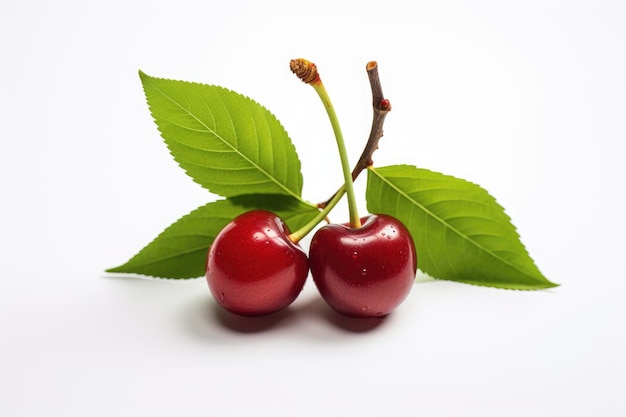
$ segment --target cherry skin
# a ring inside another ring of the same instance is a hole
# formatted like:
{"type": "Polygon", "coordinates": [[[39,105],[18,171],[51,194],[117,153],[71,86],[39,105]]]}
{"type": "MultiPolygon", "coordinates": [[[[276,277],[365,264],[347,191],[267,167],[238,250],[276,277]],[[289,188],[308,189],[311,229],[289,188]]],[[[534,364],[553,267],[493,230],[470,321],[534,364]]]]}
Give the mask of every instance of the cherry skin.
{"type": "Polygon", "coordinates": [[[314,281],[323,299],[334,309],[342,314],[354,317],[381,317],[387,315],[403,302],[409,293],[414,283],[417,266],[417,258],[414,243],[409,232],[400,221],[390,216],[380,214],[363,217],[361,228],[351,228],[347,225],[331,224],[320,228],[312,238],[309,254],[309,263],[314,281]]]}
{"type": "Polygon", "coordinates": [[[246,316],[257,316],[273,313],[290,305],[300,293],[306,280],[309,269],[307,256],[300,246],[289,239],[289,230],[283,221],[273,213],[261,210],[254,210],[238,216],[221,231],[215,239],[208,252],[206,276],[211,293],[221,306],[233,313],[246,316]]]}

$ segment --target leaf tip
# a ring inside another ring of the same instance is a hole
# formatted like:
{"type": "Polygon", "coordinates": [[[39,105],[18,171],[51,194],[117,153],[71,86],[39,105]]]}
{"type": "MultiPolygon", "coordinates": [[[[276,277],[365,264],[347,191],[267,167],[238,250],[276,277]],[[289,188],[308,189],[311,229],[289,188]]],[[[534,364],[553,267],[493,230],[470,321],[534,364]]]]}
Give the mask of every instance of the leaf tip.
{"type": "Polygon", "coordinates": [[[561,286],[561,284],[559,283],[555,283],[548,280],[546,280],[546,285],[545,289],[549,289],[554,288],[561,286]]]}
{"type": "Polygon", "coordinates": [[[104,270],[104,272],[109,273],[115,273],[126,272],[122,269],[123,267],[123,265],[119,266],[110,268],[104,270]]]}
{"type": "Polygon", "coordinates": [[[138,73],[139,77],[142,82],[142,83],[146,80],[152,77],[148,76],[145,72],[140,69],[139,68],[138,73]]]}
{"type": "Polygon", "coordinates": [[[513,282],[509,282],[503,285],[492,285],[496,288],[499,288],[512,290],[529,291],[536,291],[547,290],[558,287],[562,284],[554,283],[544,278],[542,280],[531,284],[529,283],[513,282]]]}

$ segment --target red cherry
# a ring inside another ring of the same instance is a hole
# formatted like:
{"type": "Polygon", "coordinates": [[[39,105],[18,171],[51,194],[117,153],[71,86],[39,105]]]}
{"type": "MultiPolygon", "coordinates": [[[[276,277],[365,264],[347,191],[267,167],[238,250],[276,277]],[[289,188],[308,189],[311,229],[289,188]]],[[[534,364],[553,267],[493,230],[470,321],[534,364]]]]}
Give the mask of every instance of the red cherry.
{"type": "Polygon", "coordinates": [[[255,316],[269,314],[285,308],[294,301],[303,288],[309,270],[307,256],[300,246],[289,239],[289,230],[283,221],[276,215],[268,211],[256,210],[239,215],[221,231],[215,239],[208,254],[206,278],[210,289],[217,302],[226,309],[236,314],[248,316],[255,316]]]}
{"type": "Polygon", "coordinates": [[[358,228],[335,224],[327,225],[318,230],[312,239],[309,254],[309,261],[312,275],[319,292],[327,303],[338,312],[355,317],[374,317],[387,315],[405,299],[413,286],[417,267],[417,259],[414,243],[410,234],[403,224],[395,218],[385,215],[371,215],[362,219],[362,227],[358,228]]]}

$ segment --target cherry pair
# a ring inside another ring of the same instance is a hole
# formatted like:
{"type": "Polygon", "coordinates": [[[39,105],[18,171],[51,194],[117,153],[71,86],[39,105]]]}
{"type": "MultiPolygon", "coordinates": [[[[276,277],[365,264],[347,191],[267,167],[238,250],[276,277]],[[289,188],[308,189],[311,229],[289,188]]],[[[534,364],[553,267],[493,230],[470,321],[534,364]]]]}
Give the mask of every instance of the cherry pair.
{"type": "Polygon", "coordinates": [[[370,215],[361,219],[362,225],[356,229],[346,225],[330,224],[319,229],[312,238],[308,257],[299,244],[293,238],[283,220],[269,211],[255,210],[238,216],[219,233],[209,250],[206,275],[209,287],[217,302],[226,309],[239,315],[254,316],[269,314],[285,308],[293,302],[302,290],[310,269],[314,281],[323,299],[335,310],[346,315],[356,317],[381,317],[390,313],[405,299],[413,285],[417,264],[415,249],[410,233],[397,219],[386,215],[370,215]]]}
{"type": "MultiPolygon", "coordinates": [[[[386,316],[406,298],[414,282],[417,262],[413,240],[405,226],[396,219],[386,215],[372,215],[362,218],[358,216],[352,177],[342,133],[332,104],[314,63],[301,58],[290,61],[290,70],[305,83],[311,85],[319,96],[328,114],[336,139],[345,184],[331,199],[314,219],[301,229],[291,234],[282,220],[273,213],[265,211],[251,211],[236,218],[218,234],[209,251],[206,276],[212,293],[221,305],[232,312],[244,315],[264,315],[285,308],[295,300],[303,287],[310,269],[314,281],[323,299],[338,312],[355,317],[386,316]],[[343,193],[347,193],[350,221],[347,225],[330,224],[319,229],[312,238],[308,259],[298,242],[322,220],[341,198],[343,193]]],[[[355,177],[366,167],[372,164],[371,157],[382,134],[382,124],[385,115],[390,109],[389,101],[383,98],[379,83],[372,82],[375,107],[372,133],[355,172],[355,177]]],[[[371,80],[376,78],[376,62],[371,62],[366,66],[371,80]]]]}

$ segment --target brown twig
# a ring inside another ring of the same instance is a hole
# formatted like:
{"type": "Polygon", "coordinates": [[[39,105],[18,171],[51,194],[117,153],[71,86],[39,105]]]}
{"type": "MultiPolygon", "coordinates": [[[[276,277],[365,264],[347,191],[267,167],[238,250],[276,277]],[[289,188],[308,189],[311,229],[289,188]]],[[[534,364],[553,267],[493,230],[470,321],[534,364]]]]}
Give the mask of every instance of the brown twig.
{"type": "MultiPolygon", "coordinates": [[[[373,164],[372,154],[378,149],[378,144],[383,135],[383,127],[386,116],[391,110],[391,104],[388,99],[384,98],[378,72],[378,66],[376,61],[367,62],[366,69],[371,87],[372,95],[373,119],[369,137],[365,147],[351,174],[353,182],[359,176],[362,171],[373,164]]],[[[323,203],[317,204],[321,208],[325,207],[334,195],[323,203]]]]}

